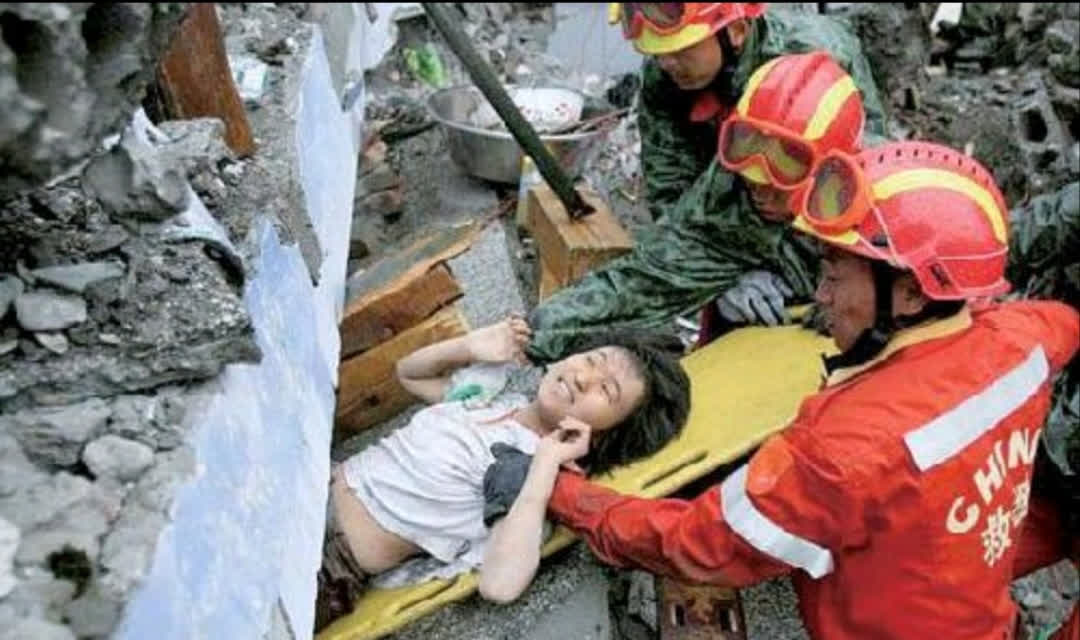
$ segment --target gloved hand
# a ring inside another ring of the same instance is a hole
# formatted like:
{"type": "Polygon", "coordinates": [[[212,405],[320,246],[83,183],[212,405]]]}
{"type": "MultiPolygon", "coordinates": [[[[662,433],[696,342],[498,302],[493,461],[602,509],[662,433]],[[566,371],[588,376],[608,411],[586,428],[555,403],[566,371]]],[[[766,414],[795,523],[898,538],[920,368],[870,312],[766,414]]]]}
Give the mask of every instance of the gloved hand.
{"type": "Polygon", "coordinates": [[[508,513],[524,484],[532,460],[531,456],[504,443],[495,443],[489,448],[496,460],[486,470],[483,481],[483,487],[485,502],[483,515],[485,526],[490,528],[499,519],[508,513]]]}
{"type": "Polygon", "coordinates": [[[749,272],[740,277],[735,285],[722,294],[717,303],[718,310],[725,319],[734,323],[763,324],[775,326],[788,321],[784,305],[785,299],[792,296],[793,292],[783,279],[769,271],[759,270],[749,272]]]}

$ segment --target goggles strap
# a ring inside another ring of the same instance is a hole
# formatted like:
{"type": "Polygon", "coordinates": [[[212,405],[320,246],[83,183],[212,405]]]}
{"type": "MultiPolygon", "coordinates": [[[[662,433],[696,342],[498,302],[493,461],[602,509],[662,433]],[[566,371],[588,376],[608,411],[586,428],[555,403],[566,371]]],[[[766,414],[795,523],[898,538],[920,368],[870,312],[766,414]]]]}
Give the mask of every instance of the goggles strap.
{"type": "Polygon", "coordinates": [[[883,261],[873,260],[871,264],[875,290],[875,320],[873,325],[862,332],[854,343],[847,351],[831,357],[822,356],[827,376],[837,369],[858,366],[877,356],[886,346],[893,336],[897,328],[892,311],[892,289],[899,272],[883,261]]]}

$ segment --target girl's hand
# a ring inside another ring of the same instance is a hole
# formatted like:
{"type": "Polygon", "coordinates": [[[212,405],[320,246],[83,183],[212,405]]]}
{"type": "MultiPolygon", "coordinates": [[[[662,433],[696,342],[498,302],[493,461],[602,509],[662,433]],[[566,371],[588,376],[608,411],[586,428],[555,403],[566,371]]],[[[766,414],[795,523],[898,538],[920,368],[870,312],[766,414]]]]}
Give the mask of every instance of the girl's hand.
{"type": "Polygon", "coordinates": [[[536,457],[554,465],[560,465],[571,470],[581,473],[582,469],[574,461],[585,456],[589,450],[591,428],[588,424],[571,417],[566,417],[560,423],[559,427],[540,440],[536,452],[536,457]]]}
{"type": "Polygon", "coordinates": [[[512,314],[509,318],[493,325],[472,331],[466,336],[466,343],[473,361],[497,363],[516,361],[523,364],[527,361],[523,351],[531,338],[531,330],[522,316],[518,314],[512,314]]]}

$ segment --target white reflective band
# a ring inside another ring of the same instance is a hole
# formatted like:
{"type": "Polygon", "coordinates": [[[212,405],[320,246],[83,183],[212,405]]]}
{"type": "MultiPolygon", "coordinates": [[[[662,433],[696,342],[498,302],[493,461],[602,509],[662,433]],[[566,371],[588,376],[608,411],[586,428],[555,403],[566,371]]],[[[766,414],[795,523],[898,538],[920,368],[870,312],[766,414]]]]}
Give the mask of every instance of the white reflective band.
{"type": "Polygon", "coordinates": [[[757,549],[789,565],[803,569],[815,579],[833,572],[833,559],[830,551],[808,540],[789,533],[770,520],[755,507],[746,492],[746,480],[748,465],[744,465],[723,482],[721,489],[722,495],[722,510],[727,524],[739,535],[757,549]]]}
{"type": "Polygon", "coordinates": [[[1023,405],[1049,377],[1049,366],[1042,347],[1038,345],[1022,363],[986,388],[930,422],[905,435],[905,442],[918,468],[924,471],[954,456],[1023,405]]]}

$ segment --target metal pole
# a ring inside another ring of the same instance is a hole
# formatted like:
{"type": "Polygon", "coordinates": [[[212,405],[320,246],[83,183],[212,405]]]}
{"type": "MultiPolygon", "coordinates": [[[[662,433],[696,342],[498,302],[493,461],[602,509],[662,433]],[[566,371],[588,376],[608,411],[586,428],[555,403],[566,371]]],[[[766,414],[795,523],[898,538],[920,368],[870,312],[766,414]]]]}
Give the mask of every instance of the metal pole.
{"type": "Polygon", "coordinates": [[[443,3],[423,3],[423,8],[450,47],[461,60],[473,81],[488,100],[505,124],[516,141],[534,161],[538,170],[566,208],[569,216],[574,219],[582,217],[594,211],[592,207],[585,202],[574,188],[572,182],[543,144],[534,129],[521,114],[487,63],[478,55],[465,34],[450,17],[443,3]]]}

